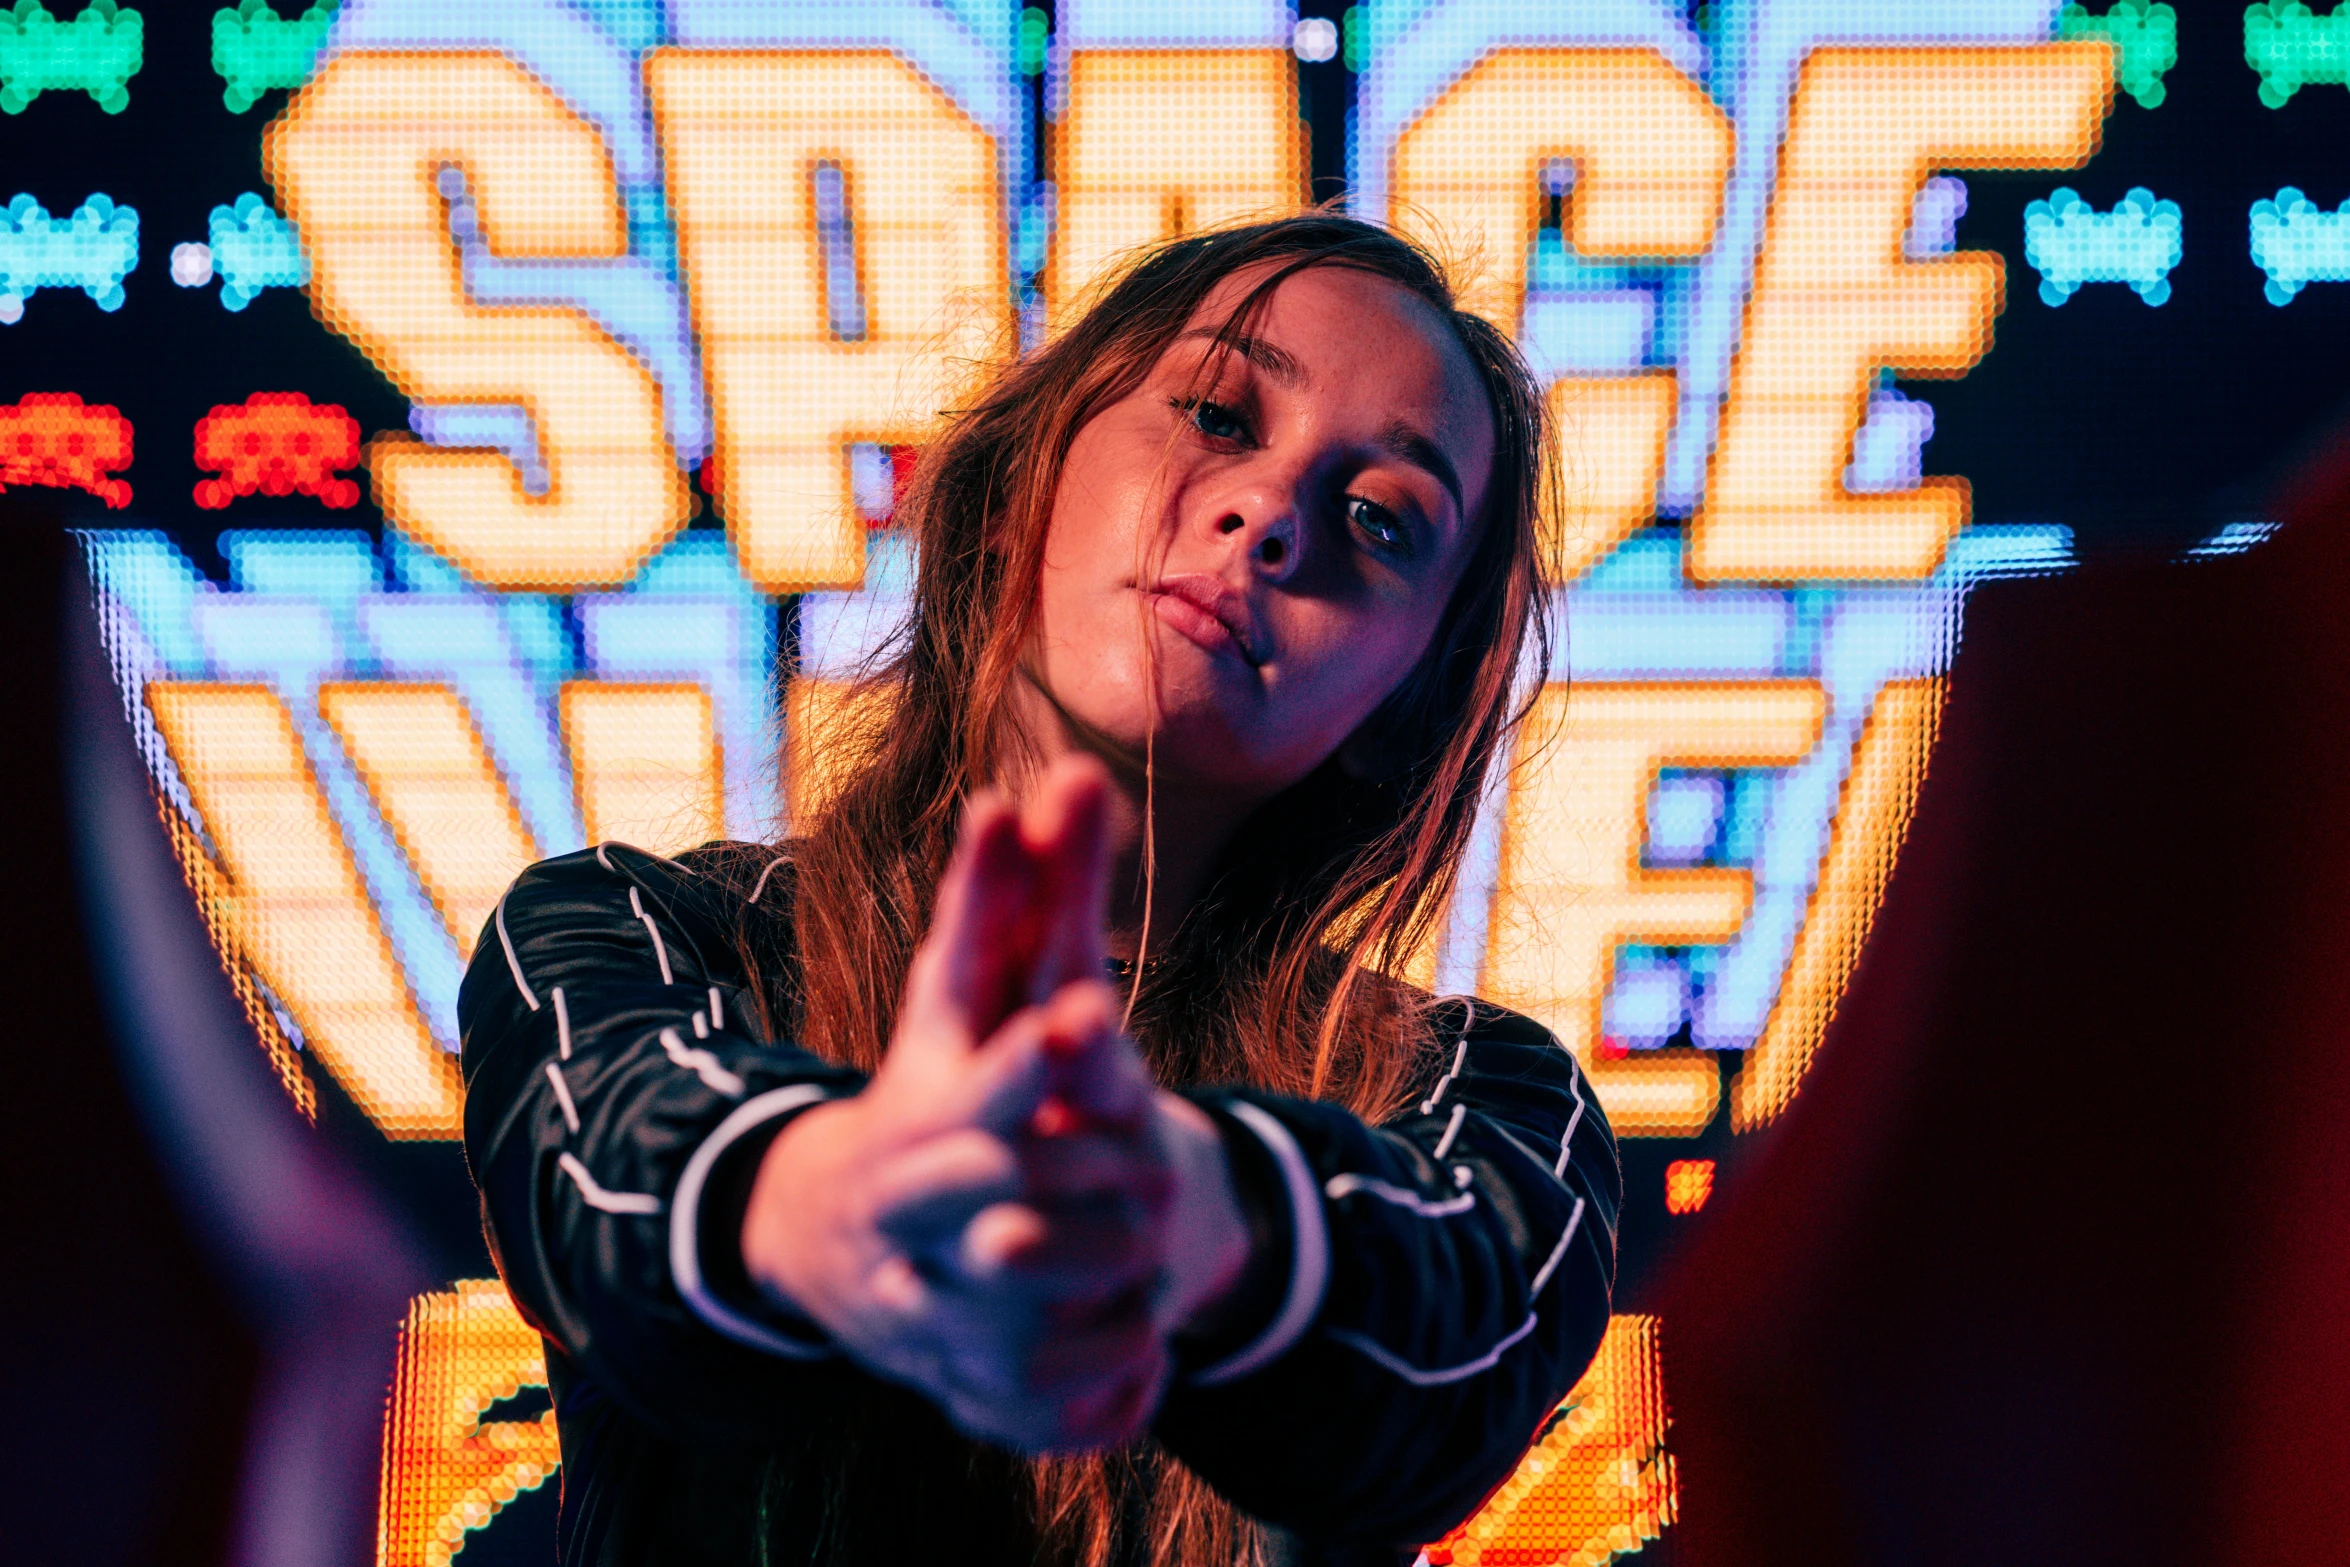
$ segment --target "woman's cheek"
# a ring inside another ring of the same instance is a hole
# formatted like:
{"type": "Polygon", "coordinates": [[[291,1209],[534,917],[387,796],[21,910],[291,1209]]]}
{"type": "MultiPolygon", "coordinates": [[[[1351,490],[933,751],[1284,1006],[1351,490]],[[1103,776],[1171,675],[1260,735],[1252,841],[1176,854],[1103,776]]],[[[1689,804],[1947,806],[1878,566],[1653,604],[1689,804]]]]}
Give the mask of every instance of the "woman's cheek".
{"type": "Polygon", "coordinates": [[[1412,617],[1407,605],[1373,604],[1362,613],[1316,617],[1308,634],[1310,673],[1300,685],[1311,686],[1320,705],[1358,718],[1367,715],[1400,680],[1410,664],[1406,645],[1412,642],[1412,617]]]}
{"type": "Polygon", "coordinates": [[[1309,710],[1298,714],[1302,727],[1312,727],[1325,755],[1336,750],[1404,680],[1433,635],[1434,626],[1409,603],[1381,604],[1367,614],[1319,627],[1309,678],[1298,682],[1296,709],[1309,710]]]}

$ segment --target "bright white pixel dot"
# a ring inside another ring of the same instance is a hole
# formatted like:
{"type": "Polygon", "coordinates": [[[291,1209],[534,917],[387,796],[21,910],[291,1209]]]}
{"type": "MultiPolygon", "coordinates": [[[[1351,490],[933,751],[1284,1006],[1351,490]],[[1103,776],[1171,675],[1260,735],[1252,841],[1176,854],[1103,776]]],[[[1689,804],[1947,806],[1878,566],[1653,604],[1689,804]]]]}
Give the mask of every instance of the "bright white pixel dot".
{"type": "Polygon", "coordinates": [[[1326,18],[1305,18],[1296,24],[1293,34],[1293,51],[1300,61],[1308,63],[1323,63],[1335,58],[1339,48],[1339,30],[1334,22],[1326,18]]]}
{"type": "Polygon", "coordinates": [[[202,243],[192,242],[176,245],[171,253],[170,274],[175,283],[186,288],[197,288],[208,284],[213,278],[213,260],[209,245],[202,243]]]}

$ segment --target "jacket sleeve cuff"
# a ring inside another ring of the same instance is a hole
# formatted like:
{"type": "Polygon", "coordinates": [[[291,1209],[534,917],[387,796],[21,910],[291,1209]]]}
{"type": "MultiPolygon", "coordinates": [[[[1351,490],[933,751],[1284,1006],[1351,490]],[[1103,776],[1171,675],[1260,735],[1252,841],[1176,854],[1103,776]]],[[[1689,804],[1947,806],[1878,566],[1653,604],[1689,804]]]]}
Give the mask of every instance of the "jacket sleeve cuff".
{"type": "Polygon", "coordinates": [[[1235,1294],[1235,1307],[1223,1331],[1196,1347],[1208,1361],[1190,1371],[1186,1380],[1194,1386],[1214,1386],[1241,1378],[1272,1363],[1296,1344],[1311,1327],[1321,1308],[1330,1273],[1330,1240],[1320,1192],[1303,1149],[1275,1116],[1244,1099],[1221,1097],[1205,1104],[1224,1130],[1236,1188],[1252,1225],[1252,1262],[1235,1294]]]}
{"type": "Polygon", "coordinates": [[[834,1354],[833,1345],[816,1325],[774,1303],[750,1281],[741,1257],[740,1234],[753,1183],[767,1148],[794,1115],[833,1096],[822,1086],[800,1082],[758,1094],[738,1106],[694,1149],[679,1180],[671,1208],[670,1263],[675,1287],[691,1311],[713,1330],[738,1343],[790,1359],[815,1359],[834,1354]]]}

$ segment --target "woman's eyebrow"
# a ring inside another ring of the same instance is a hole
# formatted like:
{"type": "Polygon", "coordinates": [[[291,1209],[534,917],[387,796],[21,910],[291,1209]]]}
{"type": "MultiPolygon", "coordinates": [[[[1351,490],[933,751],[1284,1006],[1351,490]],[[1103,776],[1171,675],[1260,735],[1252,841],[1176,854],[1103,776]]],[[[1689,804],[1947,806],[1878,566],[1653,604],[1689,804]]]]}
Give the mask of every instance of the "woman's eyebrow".
{"type": "MultiPolygon", "coordinates": [[[[1376,444],[1396,457],[1426,471],[1442,485],[1452,497],[1457,512],[1465,512],[1465,501],[1457,470],[1434,440],[1401,419],[1392,422],[1377,438],[1376,444]]],[[[1294,388],[1307,380],[1303,366],[1287,351],[1263,339],[1244,334],[1227,337],[1218,329],[1202,327],[1182,333],[1176,341],[1204,340],[1228,347],[1280,384],[1294,388]]]]}
{"type": "Polygon", "coordinates": [[[1195,328],[1182,334],[1176,341],[1206,340],[1227,346],[1281,385],[1294,388],[1304,383],[1307,378],[1302,365],[1284,349],[1262,339],[1244,334],[1227,337],[1217,328],[1195,328]]]}
{"type": "Polygon", "coordinates": [[[1376,444],[1400,459],[1421,468],[1435,478],[1451,495],[1457,512],[1465,512],[1465,503],[1457,471],[1438,445],[1427,435],[1398,419],[1379,434],[1376,444]]]}

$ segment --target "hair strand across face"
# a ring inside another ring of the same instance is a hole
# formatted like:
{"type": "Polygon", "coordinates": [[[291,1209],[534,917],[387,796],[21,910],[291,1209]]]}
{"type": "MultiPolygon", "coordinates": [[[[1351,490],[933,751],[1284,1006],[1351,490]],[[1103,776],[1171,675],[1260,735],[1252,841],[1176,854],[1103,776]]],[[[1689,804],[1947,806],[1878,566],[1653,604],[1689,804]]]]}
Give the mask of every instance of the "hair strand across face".
{"type": "MultiPolygon", "coordinates": [[[[1053,341],[996,369],[923,454],[896,514],[918,548],[911,615],[820,731],[794,745],[838,781],[789,843],[795,889],[788,922],[744,928],[745,957],[779,986],[768,1022],[828,1058],[871,1071],[887,1048],[907,967],[924,930],[967,794],[1031,761],[1010,711],[1034,625],[1045,535],[1066,454],[1087,419],[1139,386],[1221,282],[1251,267],[1266,271],[1223,330],[1225,345],[1281,279],[1308,267],[1352,268],[1395,283],[1438,311],[1474,367],[1494,424],[1494,461],[1468,559],[1425,652],[1346,749],[1256,811],[1175,931],[1149,937],[1159,961],[1137,968],[1128,1022],[1164,1082],[1236,1081],[1333,1101],[1374,1120],[1402,1106],[1429,1051],[1426,998],[1401,980],[1434,944],[1487,780],[1519,715],[1511,703],[1525,643],[1547,644],[1537,522],[1557,496],[1541,392],[1506,335],[1461,309],[1439,264],[1404,238],[1362,221],[1316,210],[1296,217],[1187,235],[1145,251],[1100,285],[1053,341]]],[[[1130,1460],[1042,1460],[1032,1468],[1048,1560],[1101,1563],[1121,1526],[1130,1460]]],[[[1170,1459],[1155,1465],[1145,1555],[1155,1563],[1224,1567],[1249,1557],[1249,1526],[1170,1459]]]]}

